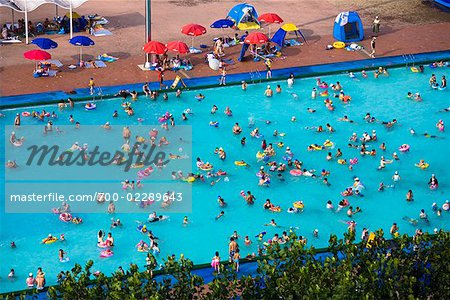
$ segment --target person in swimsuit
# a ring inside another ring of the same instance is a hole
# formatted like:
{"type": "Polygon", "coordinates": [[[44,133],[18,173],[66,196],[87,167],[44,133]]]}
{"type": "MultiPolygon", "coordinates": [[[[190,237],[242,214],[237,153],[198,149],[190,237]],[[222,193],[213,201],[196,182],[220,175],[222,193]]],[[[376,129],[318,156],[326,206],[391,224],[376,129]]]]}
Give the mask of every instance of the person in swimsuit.
{"type": "Polygon", "coordinates": [[[229,248],[229,261],[232,262],[232,258],[233,259],[237,249],[238,249],[238,245],[233,237],[230,237],[229,248]]]}

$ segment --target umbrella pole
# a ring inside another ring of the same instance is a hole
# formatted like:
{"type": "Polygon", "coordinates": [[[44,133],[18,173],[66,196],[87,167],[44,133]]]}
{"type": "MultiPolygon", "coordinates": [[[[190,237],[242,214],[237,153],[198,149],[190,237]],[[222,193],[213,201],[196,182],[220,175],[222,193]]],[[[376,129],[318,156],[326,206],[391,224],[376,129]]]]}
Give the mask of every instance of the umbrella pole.
{"type": "Polygon", "coordinates": [[[14,11],[15,10],[11,9],[12,15],[12,20],[11,31],[14,32],[15,31],[14,22],[14,11]]]}
{"type": "Polygon", "coordinates": [[[194,48],[194,36],[192,36],[192,48],[194,48]]]}
{"type": "Polygon", "coordinates": [[[73,36],[73,17],[72,13],[73,15],[72,8],[72,1],[70,1],[69,11],[70,15],[70,38],[74,37],[73,36]]]}
{"type": "Polygon", "coordinates": [[[25,32],[26,44],[30,43],[29,42],[28,37],[28,18],[27,5],[27,1],[25,1],[25,32]]]}
{"type": "Polygon", "coordinates": [[[82,57],[82,50],[83,46],[80,46],[80,59],[79,64],[81,67],[82,57]]]}

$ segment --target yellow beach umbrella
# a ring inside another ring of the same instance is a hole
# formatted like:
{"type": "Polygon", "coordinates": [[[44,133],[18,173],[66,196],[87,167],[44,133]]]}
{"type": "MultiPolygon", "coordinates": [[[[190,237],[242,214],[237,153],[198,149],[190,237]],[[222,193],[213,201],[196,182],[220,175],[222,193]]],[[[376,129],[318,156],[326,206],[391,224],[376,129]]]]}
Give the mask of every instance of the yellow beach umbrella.
{"type": "MultiPolygon", "coordinates": [[[[72,12],[72,18],[75,19],[81,18],[81,14],[80,16],[77,12],[72,12]]],[[[69,18],[70,18],[70,12],[68,12],[64,15],[69,18]]]]}
{"type": "Polygon", "coordinates": [[[299,30],[297,26],[295,24],[291,23],[286,23],[288,24],[284,24],[281,28],[287,32],[289,32],[299,30]]]}

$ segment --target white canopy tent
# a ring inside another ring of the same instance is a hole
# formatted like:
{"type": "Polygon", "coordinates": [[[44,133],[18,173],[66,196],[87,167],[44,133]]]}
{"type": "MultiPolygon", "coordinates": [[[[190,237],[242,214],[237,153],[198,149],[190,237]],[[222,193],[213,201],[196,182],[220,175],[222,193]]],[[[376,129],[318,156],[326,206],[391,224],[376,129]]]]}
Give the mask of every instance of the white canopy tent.
{"type": "Polygon", "coordinates": [[[26,44],[28,44],[28,13],[34,10],[40,6],[44,4],[53,4],[63,8],[69,10],[70,18],[70,39],[73,35],[72,10],[80,6],[89,0],[0,0],[0,6],[7,7],[19,12],[23,12],[25,15],[25,28],[26,44]]]}

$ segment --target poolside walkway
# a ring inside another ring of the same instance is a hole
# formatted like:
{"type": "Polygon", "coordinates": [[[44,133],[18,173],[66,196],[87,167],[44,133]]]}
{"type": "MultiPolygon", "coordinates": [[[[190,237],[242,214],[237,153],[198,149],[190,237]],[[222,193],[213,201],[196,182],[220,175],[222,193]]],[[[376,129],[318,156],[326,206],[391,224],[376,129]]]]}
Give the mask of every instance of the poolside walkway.
{"type": "MultiPolygon", "coordinates": [[[[55,78],[42,78],[34,79],[31,72],[33,68],[30,64],[4,67],[1,73],[1,83],[0,92],[2,96],[62,90],[67,92],[76,88],[86,87],[89,77],[94,77],[98,86],[106,86],[119,85],[149,81],[157,81],[158,72],[142,71],[136,66],[144,61],[142,56],[132,56],[125,59],[120,59],[114,63],[108,64],[107,68],[101,69],[71,70],[65,69],[55,78]]],[[[407,27],[381,35],[377,41],[377,57],[434,51],[446,50],[450,49],[450,23],[440,23],[407,27]]],[[[308,45],[285,48],[284,52],[286,59],[274,59],[273,69],[298,66],[356,60],[368,58],[361,53],[342,50],[325,50],[326,46],[332,41],[332,36],[323,36],[312,40],[308,38],[308,45]]],[[[190,56],[195,68],[187,73],[190,77],[213,76],[219,74],[211,69],[204,61],[203,55],[198,54],[190,56]]],[[[265,68],[262,62],[256,63],[251,61],[230,65],[227,72],[232,73],[248,72],[258,70],[264,72],[265,68]]],[[[240,46],[226,49],[227,57],[232,59],[236,62],[240,46]]],[[[166,79],[173,79],[176,75],[172,72],[166,72],[166,79]]],[[[368,48],[368,41],[364,40],[361,44],[368,48]]]]}

